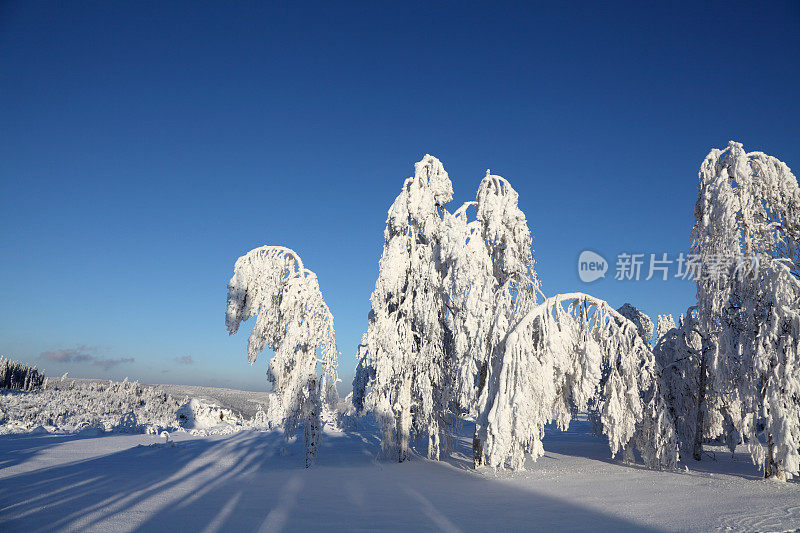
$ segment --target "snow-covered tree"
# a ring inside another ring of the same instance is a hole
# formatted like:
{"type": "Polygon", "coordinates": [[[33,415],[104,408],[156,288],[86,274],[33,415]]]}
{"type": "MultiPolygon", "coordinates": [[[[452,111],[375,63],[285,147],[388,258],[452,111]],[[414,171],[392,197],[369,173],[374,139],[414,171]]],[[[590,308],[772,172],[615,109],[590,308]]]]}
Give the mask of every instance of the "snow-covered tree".
{"type": "MultiPolygon", "coordinates": [[[[445,213],[445,229],[442,247],[446,265],[445,285],[449,301],[449,318],[453,335],[453,381],[452,400],[461,412],[476,412],[478,399],[485,385],[489,356],[506,334],[516,315],[528,306],[535,304],[539,285],[534,268],[531,233],[525,215],[518,207],[518,195],[508,181],[487,171],[479,186],[475,201],[466,203],[453,214],[445,213]],[[475,220],[468,220],[469,211],[474,211],[475,220]]],[[[476,426],[476,434],[473,440],[473,459],[476,466],[482,464],[483,458],[476,426]]]]}
{"type": "Polygon", "coordinates": [[[800,445],[800,413],[798,409],[800,370],[796,357],[798,338],[796,323],[800,301],[797,288],[800,275],[800,193],[796,179],[784,162],[760,152],[746,153],[741,144],[731,141],[726,149],[711,151],[701,166],[698,200],[695,209],[695,225],[692,232],[692,251],[701,258],[704,271],[697,284],[697,324],[702,341],[698,394],[703,407],[699,410],[697,439],[714,437],[735,431],[737,440],[747,440],[754,462],[764,466],[766,477],[784,478],[799,474],[798,449],[800,445]]]}
{"type": "Polygon", "coordinates": [[[478,414],[473,445],[474,464],[519,467],[527,451],[538,457],[536,445],[546,422],[554,420],[565,426],[576,408],[595,409],[614,451],[638,449],[647,464],[661,466],[673,465],[676,447],[673,424],[659,389],[659,372],[646,340],[653,328],[651,320],[629,305],[635,324],[600,301],[585,295],[558,296],[537,307],[539,283],[535,273],[530,229],[518,203],[518,196],[507,180],[487,172],[474,201],[466,203],[450,215],[443,207],[453,194],[449,179],[437,159],[428,156],[416,166],[415,178],[409,178],[389,212],[378,281],[373,293],[369,327],[359,350],[353,397],[355,407],[373,410],[382,426],[384,449],[403,460],[407,457],[409,435],[427,433],[430,457],[438,458],[441,437],[447,433],[447,414],[478,414]]]}
{"type": "Polygon", "coordinates": [[[263,246],[247,253],[236,261],[233,276],[228,285],[226,325],[230,334],[235,334],[242,322],[256,316],[256,320],[248,341],[248,361],[253,365],[258,355],[266,346],[275,352],[269,363],[268,377],[281,402],[285,434],[289,438],[303,422],[306,451],[306,468],[313,464],[321,435],[323,406],[336,404],[337,358],[333,317],[321,293],[316,275],[304,267],[299,255],[290,249],[278,246],[263,246]],[[317,365],[321,365],[321,376],[317,370],[317,365]]]}
{"type": "Polygon", "coordinates": [[[729,394],[736,400],[733,405],[739,408],[732,416],[733,426],[746,443],[755,463],[764,467],[765,477],[784,481],[800,474],[800,281],[793,276],[788,265],[780,260],[764,259],[757,272],[752,277],[734,278],[732,284],[736,299],[723,326],[718,342],[724,352],[725,374],[731,377],[736,389],[729,394]]]}
{"type": "Polygon", "coordinates": [[[666,315],[658,315],[657,320],[656,330],[655,337],[656,342],[664,335],[671,330],[677,328],[673,317],[670,313],[666,315]]]}
{"type": "Polygon", "coordinates": [[[32,390],[41,387],[45,379],[44,375],[38,371],[36,366],[32,367],[26,364],[10,360],[0,355],[0,388],[11,389],[32,390]]]}
{"type": "Polygon", "coordinates": [[[638,332],[640,336],[645,343],[649,343],[653,333],[654,325],[650,317],[629,303],[626,303],[616,310],[618,313],[635,324],[638,332]]]}
{"type": "Polygon", "coordinates": [[[362,343],[358,346],[357,359],[357,364],[354,375],[352,396],[351,400],[356,413],[362,413],[365,407],[366,393],[369,386],[374,379],[375,373],[366,343],[366,333],[362,337],[362,343]]]}
{"type": "Polygon", "coordinates": [[[448,412],[446,393],[447,361],[451,337],[447,324],[446,296],[443,283],[444,271],[441,255],[441,245],[444,207],[453,195],[451,182],[440,161],[427,154],[415,167],[415,176],[407,179],[388,213],[378,277],[371,299],[372,308],[362,354],[369,355],[371,385],[364,394],[366,407],[374,412],[382,430],[382,446],[386,455],[395,457],[401,462],[409,457],[409,441],[413,435],[428,435],[428,457],[439,458],[443,436],[447,434],[448,412]]]}
{"type": "Polygon", "coordinates": [[[567,427],[575,410],[593,409],[597,411],[613,454],[635,446],[649,467],[672,467],[676,458],[676,438],[670,413],[661,395],[658,366],[651,351],[640,335],[637,326],[614,310],[605,302],[581,293],[556,295],[532,308],[509,332],[502,343],[497,345],[491,357],[486,385],[480,397],[479,432],[486,463],[493,467],[522,468],[527,453],[535,460],[544,453],[541,441],[546,423],[554,422],[561,428],[567,427]],[[610,370],[603,376],[604,365],[610,370]]]}
{"type": "MultiPolygon", "coordinates": [[[[649,346],[652,335],[653,327],[653,323],[650,317],[631,304],[626,303],[617,309],[617,313],[635,325],[637,333],[643,342],[649,346]]],[[[594,433],[599,436],[604,433],[603,423],[600,410],[595,407],[605,401],[604,393],[601,387],[597,394],[589,403],[589,418],[592,424],[592,428],[594,433]]],[[[612,371],[612,367],[611,363],[612,359],[609,358],[604,360],[601,369],[601,383],[605,383],[612,371]]],[[[633,446],[622,449],[626,452],[625,459],[632,461],[633,446]]],[[[618,325],[622,325],[622,322],[618,321],[618,325]]]]}
{"type": "Polygon", "coordinates": [[[685,460],[692,455],[699,461],[702,451],[698,444],[703,440],[695,438],[698,427],[698,412],[702,409],[699,382],[700,364],[702,345],[695,316],[695,308],[690,308],[677,327],[671,315],[660,317],[657,328],[659,333],[654,350],[655,357],[662,370],[662,379],[664,396],[675,421],[681,457],[685,460]]]}

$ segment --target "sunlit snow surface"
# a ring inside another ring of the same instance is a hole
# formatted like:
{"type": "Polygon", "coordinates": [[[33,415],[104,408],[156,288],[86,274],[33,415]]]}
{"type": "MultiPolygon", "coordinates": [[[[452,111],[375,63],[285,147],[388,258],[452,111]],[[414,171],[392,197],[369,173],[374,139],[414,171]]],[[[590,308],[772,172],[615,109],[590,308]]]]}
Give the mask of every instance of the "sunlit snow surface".
{"type": "MultiPolygon", "coordinates": [[[[0,531],[142,531],[417,530],[471,531],[568,529],[663,530],[790,530],[800,527],[800,483],[763,482],[744,451],[732,457],[721,448],[708,447],[717,457],[688,465],[691,471],[656,472],[610,459],[607,443],[590,435],[588,422],[575,421],[568,432],[549,431],[544,441],[546,455],[517,473],[470,470],[471,424],[465,423],[453,458],[436,463],[415,455],[409,463],[395,464],[378,459],[380,447],[374,426],[364,419],[342,433],[327,431],[314,468],[304,470],[302,437],[286,444],[281,431],[242,431],[227,435],[194,436],[186,432],[171,433],[171,444],[162,436],[109,433],[104,436],[21,434],[0,436],[0,531]]],[[[212,388],[205,391],[216,399],[238,396],[240,406],[257,393],[229,391],[215,396],[212,388]]]]}

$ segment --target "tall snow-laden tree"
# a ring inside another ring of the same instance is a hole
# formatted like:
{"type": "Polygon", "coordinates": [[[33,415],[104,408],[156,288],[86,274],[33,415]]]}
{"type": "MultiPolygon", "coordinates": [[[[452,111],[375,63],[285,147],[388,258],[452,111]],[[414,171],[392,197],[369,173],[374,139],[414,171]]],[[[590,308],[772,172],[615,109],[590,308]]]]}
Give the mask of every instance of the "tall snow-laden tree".
{"type": "Polygon", "coordinates": [[[502,343],[496,346],[490,361],[487,384],[480,397],[479,432],[486,464],[493,467],[522,468],[527,453],[535,460],[544,453],[542,442],[545,425],[553,420],[561,428],[567,428],[575,409],[584,410],[591,407],[597,411],[613,454],[633,445],[640,453],[646,465],[653,467],[672,467],[676,458],[676,438],[670,413],[661,395],[658,366],[649,347],[642,339],[636,325],[615,311],[605,302],[581,293],[555,296],[532,308],[509,332],[502,343]],[[607,376],[603,376],[603,365],[609,368],[607,376]]]}
{"type": "Polygon", "coordinates": [[[800,444],[800,414],[798,410],[798,385],[800,370],[795,358],[798,335],[795,323],[800,305],[797,287],[800,276],[800,192],[796,179],[784,162],[760,152],[746,153],[741,144],[731,141],[726,149],[711,151],[701,166],[698,200],[695,209],[695,225],[692,232],[692,251],[701,258],[704,271],[697,284],[697,323],[703,345],[701,350],[698,395],[702,406],[698,413],[697,449],[702,438],[712,438],[734,430],[739,440],[747,439],[754,462],[765,467],[765,476],[784,479],[798,474],[798,448],[800,444]]]}
{"type": "Polygon", "coordinates": [[[303,422],[306,451],[306,468],[312,465],[316,456],[322,427],[321,415],[325,405],[335,405],[338,396],[336,391],[337,373],[337,355],[333,317],[321,293],[316,275],[304,267],[299,255],[290,249],[278,246],[264,246],[251,251],[237,260],[228,287],[226,325],[231,336],[237,332],[241,323],[251,318],[257,317],[247,345],[248,360],[252,365],[261,351],[267,347],[276,353],[269,363],[268,377],[281,403],[284,427],[287,438],[295,432],[299,424],[303,422]],[[321,376],[316,368],[321,366],[321,376]]]}
{"type": "MultiPolygon", "coordinates": [[[[488,171],[479,186],[475,201],[466,203],[452,215],[446,213],[443,252],[447,268],[445,284],[449,300],[449,316],[453,337],[453,382],[452,399],[461,412],[476,412],[478,399],[485,385],[489,358],[494,348],[504,337],[519,310],[535,304],[539,285],[534,268],[531,233],[525,215],[518,207],[518,194],[506,179],[492,174],[488,171]],[[474,220],[468,221],[468,213],[474,209],[474,220]]],[[[477,427],[473,442],[473,458],[476,466],[482,464],[483,456],[477,427]]]]}
{"type": "Polygon", "coordinates": [[[401,462],[409,458],[409,441],[413,435],[428,435],[428,457],[438,458],[448,422],[446,360],[452,340],[446,320],[446,296],[443,283],[444,271],[441,255],[441,244],[444,206],[451,200],[453,192],[450,180],[440,161],[427,154],[415,167],[415,176],[407,179],[388,213],[378,277],[371,299],[372,307],[362,355],[369,355],[371,385],[365,394],[365,405],[374,412],[382,429],[382,446],[386,455],[395,457],[401,462]]]}

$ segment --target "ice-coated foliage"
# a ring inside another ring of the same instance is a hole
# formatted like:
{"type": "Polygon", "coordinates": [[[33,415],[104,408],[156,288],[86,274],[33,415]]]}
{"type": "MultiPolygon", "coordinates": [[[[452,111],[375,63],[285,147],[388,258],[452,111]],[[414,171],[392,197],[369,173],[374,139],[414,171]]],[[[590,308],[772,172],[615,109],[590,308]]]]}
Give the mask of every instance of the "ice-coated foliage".
{"type": "Polygon", "coordinates": [[[699,392],[702,408],[699,413],[707,437],[725,435],[730,440],[747,439],[754,462],[765,466],[765,476],[783,479],[799,474],[800,420],[798,413],[798,365],[796,357],[798,338],[796,323],[799,305],[797,285],[800,274],[800,192],[796,179],[784,162],[760,152],[746,153],[741,144],[731,141],[726,149],[711,151],[702,164],[692,239],[692,251],[700,257],[706,274],[697,283],[697,316],[698,330],[703,342],[699,392]]]}
{"type": "MultiPolygon", "coordinates": [[[[371,385],[365,394],[365,405],[374,413],[381,426],[383,452],[402,461],[408,458],[410,438],[414,435],[428,435],[430,457],[439,458],[442,437],[447,431],[447,399],[442,395],[445,391],[447,345],[451,342],[446,323],[446,297],[443,285],[443,268],[441,256],[442,220],[443,207],[453,196],[452,186],[447,173],[438,159],[427,154],[415,167],[415,176],[407,179],[388,212],[378,276],[371,298],[372,308],[361,356],[368,354],[371,363],[368,377],[364,362],[359,363],[363,370],[356,377],[371,379],[371,385]]],[[[357,384],[361,392],[366,388],[357,384]]]]}
{"type": "Polygon", "coordinates": [[[643,341],[647,343],[649,342],[653,334],[654,325],[650,317],[629,303],[626,303],[616,310],[618,313],[635,324],[638,332],[643,341]]]}
{"type": "Polygon", "coordinates": [[[243,321],[257,317],[248,342],[248,361],[252,364],[259,353],[268,346],[275,354],[269,363],[268,377],[283,407],[284,427],[287,437],[293,434],[302,420],[306,442],[306,466],[313,464],[321,433],[323,404],[335,406],[338,397],[336,391],[336,375],[337,357],[333,317],[321,293],[316,274],[305,268],[298,254],[287,248],[276,246],[264,246],[251,251],[237,260],[228,287],[226,325],[230,334],[235,334],[243,321]],[[318,363],[322,367],[321,376],[317,372],[318,363]]]}
{"type": "Polygon", "coordinates": [[[765,259],[754,278],[733,279],[733,290],[737,295],[735,317],[725,322],[718,340],[725,358],[725,373],[735,385],[735,389],[726,392],[734,398],[733,424],[737,432],[747,443],[754,461],[765,468],[765,476],[784,480],[800,475],[800,281],[792,275],[789,267],[781,261],[765,259]]]}
{"type": "Polygon", "coordinates": [[[491,359],[486,387],[481,395],[478,436],[482,441],[486,463],[493,467],[522,468],[527,452],[534,460],[543,454],[542,440],[545,425],[552,421],[562,428],[567,427],[575,410],[593,409],[597,411],[613,454],[635,446],[649,467],[670,467],[675,465],[677,447],[673,421],[660,392],[659,369],[651,351],[640,335],[637,326],[615,311],[605,302],[581,293],[553,296],[532,309],[510,330],[503,343],[496,347],[491,359]],[[604,377],[604,365],[609,370],[604,377]]]}
{"type": "Polygon", "coordinates": [[[62,433],[80,433],[86,435],[97,435],[108,432],[160,434],[164,431],[187,431],[194,435],[227,434],[247,429],[266,430],[278,426],[282,419],[271,409],[273,402],[269,402],[267,413],[261,407],[248,418],[204,400],[186,397],[181,402],[159,386],[148,386],[126,380],[121,382],[65,379],[52,380],[31,391],[5,391],[0,394],[0,434],[37,432],[62,433]]]}
{"type": "MultiPolygon", "coordinates": [[[[448,297],[448,321],[453,335],[452,354],[449,359],[452,387],[449,393],[453,405],[459,413],[477,414],[478,400],[486,382],[489,355],[505,336],[515,317],[528,307],[536,303],[539,284],[534,268],[531,232],[524,214],[519,207],[517,193],[506,179],[488,171],[479,185],[475,200],[464,204],[452,214],[444,213],[445,228],[442,248],[446,271],[445,287],[448,297]],[[474,212],[474,221],[468,218],[474,212]]],[[[480,440],[476,435],[473,441],[473,459],[475,467],[484,463],[480,440]]]]}
{"type": "Polygon", "coordinates": [[[459,413],[476,412],[478,394],[485,381],[487,360],[493,346],[502,340],[519,308],[535,303],[538,286],[531,249],[531,235],[525,216],[518,206],[518,194],[505,179],[487,172],[479,186],[475,201],[468,202],[451,215],[443,206],[453,194],[449,178],[438,160],[427,155],[416,167],[415,177],[408,180],[389,212],[378,281],[375,289],[369,329],[359,350],[359,360],[354,381],[353,405],[360,410],[365,400],[383,423],[385,448],[403,460],[409,432],[429,436],[429,456],[436,458],[447,443],[447,415],[451,406],[459,413]]]}
{"type": "Polygon", "coordinates": [[[499,287],[481,229],[481,223],[477,220],[468,221],[468,210],[475,202],[465,204],[453,214],[445,213],[442,249],[446,271],[443,281],[449,307],[448,320],[453,337],[451,366],[453,389],[449,392],[454,404],[460,412],[474,412],[481,371],[485,378],[485,359],[493,340],[504,335],[508,323],[502,324],[503,315],[496,316],[499,287]]]}
{"type": "Polygon", "coordinates": [[[519,195],[505,178],[491,174],[489,169],[479,186],[475,202],[476,218],[480,225],[482,236],[492,263],[494,276],[500,287],[511,281],[515,285],[513,289],[521,295],[526,295],[535,299],[539,283],[534,268],[534,260],[532,254],[532,235],[525,216],[518,205],[519,195]]]}
{"type": "Polygon", "coordinates": [[[43,374],[39,372],[36,366],[32,367],[26,364],[10,360],[4,357],[0,356],[0,388],[7,389],[32,390],[41,386],[45,379],[43,374]]]}
{"type": "MultiPolygon", "coordinates": [[[[643,342],[649,346],[653,328],[653,324],[651,318],[630,303],[626,303],[617,309],[617,313],[634,324],[637,332],[643,342]]],[[[594,434],[599,435],[604,434],[604,429],[600,411],[593,408],[604,401],[604,392],[601,388],[596,396],[590,403],[589,418],[592,423],[594,434]]],[[[601,381],[605,382],[610,374],[612,368],[606,361],[602,366],[602,376],[601,381]]],[[[626,459],[631,459],[630,452],[626,459]]],[[[618,321],[618,325],[622,325],[622,321],[618,321]]],[[[633,449],[627,448],[628,453],[633,449]]]]}
{"type": "Polygon", "coordinates": [[[731,141],[726,149],[711,151],[702,164],[700,172],[699,196],[695,209],[695,225],[693,231],[693,246],[706,260],[711,253],[720,252],[738,253],[746,256],[756,253],[762,253],[774,258],[786,258],[791,263],[790,270],[796,277],[800,275],[800,192],[797,181],[787,165],[776,158],[760,152],[746,153],[740,143],[731,141]]]}
{"type": "Polygon", "coordinates": [[[700,407],[699,384],[700,361],[702,345],[694,315],[694,308],[689,308],[680,325],[676,326],[671,316],[659,317],[658,328],[659,333],[654,350],[655,357],[662,370],[663,394],[675,422],[681,458],[685,461],[694,454],[695,434],[697,429],[698,413],[700,407]]]}
{"type": "MultiPolygon", "coordinates": [[[[181,427],[189,429],[205,429],[216,426],[221,423],[236,423],[239,419],[231,410],[223,408],[217,405],[207,403],[195,398],[191,398],[190,400],[179,407],[176,412],[177,418],[181,427]]],[[[262,410],[260,416],[265,416],[262,410]]]]}
{"type": "Polygon", "coordinates": [[[670,313],[666,315],[658,315],[656,328],[655,339],[656,342],[664,336],[668,332],[673,329],[677,328],[673,317],[670,313]]]}

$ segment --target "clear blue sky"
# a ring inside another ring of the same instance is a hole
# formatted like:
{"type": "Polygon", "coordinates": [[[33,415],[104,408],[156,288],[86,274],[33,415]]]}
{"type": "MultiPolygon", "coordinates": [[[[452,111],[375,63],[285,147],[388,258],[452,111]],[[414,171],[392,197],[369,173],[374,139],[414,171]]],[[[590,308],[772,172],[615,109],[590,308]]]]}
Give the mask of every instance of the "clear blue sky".
{"type": "Polygon", "coordinates": [[[486,168],[511,180],[532,228],[537,269],[547,294],[582,289],[618,305],[628,301],[652,315],[681,312],[694,302],[694,287],[688,281],[614,281],[615,255],[620,252],[677,253],[688,249],[699,164],[710,149],[734,139],[800,167],[800,2],[676,2],[501,4],[226,2],[4,2],[0,11],[0,354],[37,363],[52,375],[70,370],[71,375],[265,389],[266,353],[250,368],[244,350],[248,330],[229,338],[224,326],[225,288],[237,256],[265,243],[293,247],[317,275],[335,318],[344,388],[348,387],[378,268],[386,210],[425,152],[441,158],[456,190],[452,208],[472,198],[486,168]],[[607,278],[587,286],[577,279],[576,256],[587,247],[601,253],[613,264],[607,278]]]}

